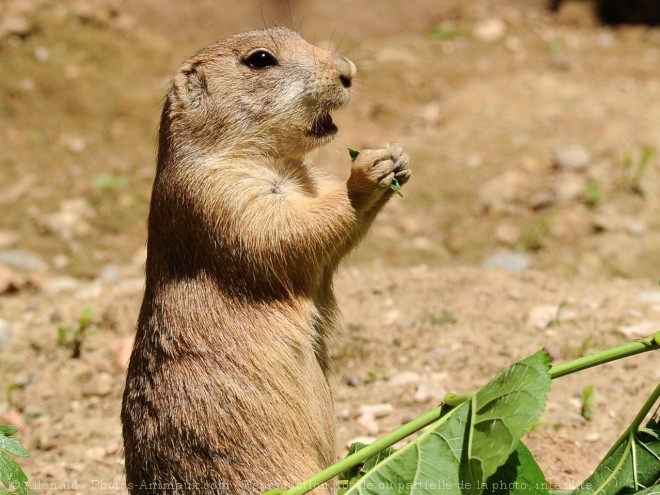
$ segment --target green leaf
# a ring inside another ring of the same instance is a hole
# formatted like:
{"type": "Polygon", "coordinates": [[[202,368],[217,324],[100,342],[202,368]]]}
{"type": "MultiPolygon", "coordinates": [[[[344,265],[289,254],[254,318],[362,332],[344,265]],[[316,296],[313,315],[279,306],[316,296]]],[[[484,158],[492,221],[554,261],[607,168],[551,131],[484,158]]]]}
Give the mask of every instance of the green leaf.
{"type": "MultiPolygon", "coordinates": [[[[486,485],[486,480],[498,470],[518,447],[520,438],[534,425],[544,408],[550,385],[549,368],[549,357],[545,351],[540,351],[523,361],[508,368],[469,400],[450,411],[412,442],[387,457],[366,473],[346,491],[344,495],[367,494],[380,495],[395,494],[399,495],[437,493],[449,495],[481,494],[486,485]]],[[[525,452],[518,452],[518,458],[509,462],[525,465],[524,473],[532,473],[533,469],[525,452]]]]}
{"type": "Polygon", "coordinates": [[[18,441],[12,438],[5,436],[0,435],[0,449],[5,451],[11,454],[16,455],[22,457],[28,457],[29,453],[24,449],[18,441]]]}
{"type": "Polygon", "coordinates": [[[403,195],[401,191],[401,187],[397,179],[393,179],[390,185],[390,188],[397,194],[402,197],[403,197],[403,195]]]}
{"type": "Polygon", "coordinates": [[[5,436],[11,436],[15,434],[18,430],[18,428],[14,426],[10,425],[4,424],[0,422],[0,435],[5,436]]]}
{"type": "Polygon", "coordinates": [[[15,488],[17,493],[20,495],[28,495],[31,493],[27,485],[27,477],[17,463],[3,452],[0,450],[0,480],[7,488],[11,487],[15,488]]]}
{"type": "Polygon", "coordinates": [[[660,423],[651,420],[645,427],[630,435],[607,457],[603,460],[596,470],[578,489],[574,491],[573,495],[616,495],[626,493],[660,493],[660,487],[656,487],[657,492],[646,490],[660,483],[660,423]]]}
{"type": "Polygon", "coordinates": [[[349,148],[348,147],[349,154],[352,162],[354,162],[358,156],[359,155],[359,151],[349,148]]]}
{"type": "Polygon", "coordinates": [[[531,453],[521,441],[516,450],[510,455],[505,464],[499,467],[497,471],[486,481],[486,486],[483,492],[484,495],[523,495],[527,494],[536,495],[548,495],[548,485],[544,475],[531,453]]]}
{"type": "MultiPolygon", "coordinates": [[[[396,452],[396,450],[392,448],[386,448],[374,456],[367,459],[363,464],[355,466],[341,474],[339,477],[339,486],[338,495],[342,495],[350,488],[367,472],[387,457],[396,452]]],[[[367,446],[367,444],[358,442],[351,445],[347,457],[367,446]]]]}
{"type": "Polygon", "coordinates": [[[471,401],[471,413],[467,457],[467,462],[463,464],[465,479],[475,485],[491,476],[507,459],[517,446],[521,437],[532,428],[545,408],[547,394],[550,389],[549,363],[550,359],[546,351],[540,351],[529,358],[508,368],[482,389],[474,395],[471,401]]]}

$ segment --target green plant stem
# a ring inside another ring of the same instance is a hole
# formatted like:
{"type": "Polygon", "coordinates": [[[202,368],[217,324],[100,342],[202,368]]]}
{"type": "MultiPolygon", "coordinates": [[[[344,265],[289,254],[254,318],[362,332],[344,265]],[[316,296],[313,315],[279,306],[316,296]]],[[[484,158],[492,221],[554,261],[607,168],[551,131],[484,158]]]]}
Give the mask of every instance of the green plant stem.
{"type": "MultiPolygon", "coordinates": [[[[351,455],[334,464],[298,485],[288,490],[272,490],[263,495],[302,495],[364,461],[412,434],[441,419],[444,421],[450,417],[455,408],[443,415],[442,408],[438,407],[420,416],[351,455]]],[[[609,349],[554,366],[549,371],[551,379],[557,378],[602,364],[645,352],[660,349],[660,331],[650,337],[609,349]]],[[[617,446],[629,433],[634,424],[638,426],[658,398],[660,391],[660,384],[647,401],[631,426],[618,441],[617,446]]],[[[464,395],[449,394],[449,404],[456,406],[473,396],[472,394],[464,395]]]]}
{"type": "Polygon", "coordinates": [[[620,444],[628,440],[632,439],[642,424],[646,416],[660,398],[660,385],[659,383],[645,402],[629,426],[614,444],[604,458],[605,460],[612,455],[614,451],[618,448],[620,444]]]}
{"type": "Polygon", "coordinates": [[[609,362],[649,351],[660,349],[660,332],[650,337],[609,349],[554,366],[550,370],[550,375],[552,379],[557,378],[609,362]]]}
{"type": "MultiPolygon", "coordinates": [[[[451,415],[451,411],[443,416],[440,406],[420,416],[351,455],[325,469],[302,483],[288,490],[281,492],[287,495],[302,495],[358,464],[362,463],[379,452],[412,434],[442,418],[443,420],[451,415]]],[[[263,494],[266,495],[278,492],[274,491],[263,494]]]]}

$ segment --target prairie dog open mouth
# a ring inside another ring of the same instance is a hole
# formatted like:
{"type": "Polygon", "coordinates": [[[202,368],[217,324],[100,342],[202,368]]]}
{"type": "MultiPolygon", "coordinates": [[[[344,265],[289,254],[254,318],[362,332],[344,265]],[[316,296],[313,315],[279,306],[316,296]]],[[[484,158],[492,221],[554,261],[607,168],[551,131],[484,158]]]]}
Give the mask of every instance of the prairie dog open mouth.
{"type": "Polygon", "coordinates": [[[309,135],[321,138],[331,136],[337,133],[338,129],[334,123],[331,115],[329,111],[325,111],[318,115],[315,119],[309,131],[309,135]]]}

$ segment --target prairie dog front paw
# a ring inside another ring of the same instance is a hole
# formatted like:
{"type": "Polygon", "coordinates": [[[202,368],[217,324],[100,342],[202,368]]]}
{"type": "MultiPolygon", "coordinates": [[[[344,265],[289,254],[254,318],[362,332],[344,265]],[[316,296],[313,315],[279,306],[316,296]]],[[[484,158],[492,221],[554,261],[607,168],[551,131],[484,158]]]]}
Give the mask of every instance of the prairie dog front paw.
{"type": "Polygon", "coordinates": [[[349,195],[357,209],[368,209],[375,205],[382,197],[389,198],[393,192],[392,185],[395,179],[401,187],[410,179],[411,172],[408,167],[409,161],[408,155],[404,153],[400,145],[394,145],[375,150],[364,150],[360,151],[353,163],[350,177],[347,184],[349,195]]]}

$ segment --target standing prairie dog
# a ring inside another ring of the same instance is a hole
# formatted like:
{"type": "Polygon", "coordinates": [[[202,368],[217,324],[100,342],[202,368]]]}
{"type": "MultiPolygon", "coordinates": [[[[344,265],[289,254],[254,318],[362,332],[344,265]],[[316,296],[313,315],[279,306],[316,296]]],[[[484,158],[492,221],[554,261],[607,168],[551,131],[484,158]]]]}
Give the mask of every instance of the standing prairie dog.
{"type": "MultiPolygon", "coordinates": [[[[409,179],[408,159],[399,147],[362,151],[353,164],[348,181],[337,185],[319,179],[304,161],[306,153],[331,140],[337,131],[329,112],[347,103],[356,66],[345,57],[314,47],[290,29],[279,27],[235,35],[205,48],[186,61],[176,73],[165,102],[160,125],[157,168],[150,209],[145,291],[122,404],[126,476],[130,494],[200,493],[255,494],[277,487],[289,488],[335,461],[335,420],[327,377],[329,371],[327,340],[336,325],[338,312],[331,281],[340,261],[366,233],[378,211],[392,195],[391,184],[395,177],[401,185],[409,179]]],[[[315,493],[332,493],[332,486],[322,486],[315,493]]]]}

